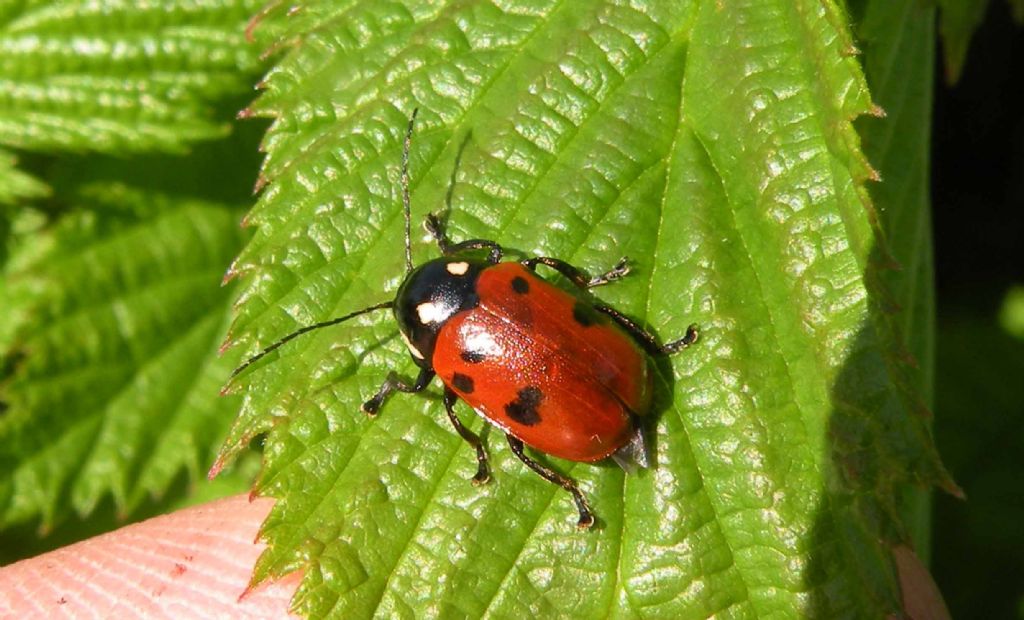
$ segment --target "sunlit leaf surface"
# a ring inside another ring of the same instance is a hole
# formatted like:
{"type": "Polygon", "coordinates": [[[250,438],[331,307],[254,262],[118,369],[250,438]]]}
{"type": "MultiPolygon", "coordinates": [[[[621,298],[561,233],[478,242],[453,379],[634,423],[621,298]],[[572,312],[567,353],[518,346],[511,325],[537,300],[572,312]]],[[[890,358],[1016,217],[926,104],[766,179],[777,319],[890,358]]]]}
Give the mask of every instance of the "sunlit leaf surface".
{"type": "MultiPolygon", "coordinates": [[[[495,471],[493,483],[480,489],[469,484],[476,461],[445,420],[436,388],[425,397],[397,395],[372,422],[358,411],[391,369],[412,375],[415,368],[386,313],[302,337],[263,360],[236,383],[247,399],[223,455],[226,460],[257,434],[268,433],[260,492],[280,498],[263,531],[271,546],[258,563],[255,580],[304,568],[296,605],[307,614],[347,617],[572,617],[748,618],[772,616],[877,617],[900,610],[888,546],[909,536],[898,499],[908,482],[946,482],[921,414],[922,395],[902,364],[903,339],[882,279],[894,253],[927,251],[901,236],[884,248],[866,183],[875,176],[851,122],[863,114],[882,114],[870,98],[847,15],[828,1],[602,2],[322,2],[264,16],[290,50],[268,75],[251,113],[276,119],[264,142],[266,189],[247,220],[257,231],[234,265],[246,284],[231,335],[249,353],[295,329],[393,297],[404,269],[398,176],[402,134],[412,108],[421,110],[411,154],[414,220],[447,207],[453,238],[491,237],[517,252],[561,257],[596,273],[626,254],[636,261],[632,276],[597,295],[668,339],[696,321],[703,331],[699,346],[657,365],[655,468],[629,476],[614,466],[552,463],[581,482],[600,520],[596,531],[579,533],[569,496],[526,470],[506,449],[499,432],[485,433],[495,471]]],[[[908,1],[859,8],[928,22],[932,15],[908,1]]],[[[418,262],[437,254],[417,231],[413,253],[418,262]]],[[[875,30],[885,50],[903,31],[875,30]]],[[[913,43],[930,36],[926,27],[909,34],[913,43]]],[[[921,218],[919,201],[907,207],[910,219],[921,218]]]]}

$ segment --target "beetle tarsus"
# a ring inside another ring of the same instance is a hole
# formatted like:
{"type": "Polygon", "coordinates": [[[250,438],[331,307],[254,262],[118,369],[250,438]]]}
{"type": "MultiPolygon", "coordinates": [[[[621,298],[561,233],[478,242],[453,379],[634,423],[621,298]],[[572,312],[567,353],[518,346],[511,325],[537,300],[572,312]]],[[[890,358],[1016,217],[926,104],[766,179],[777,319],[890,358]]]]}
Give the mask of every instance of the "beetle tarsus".
{"type": "Polygon", "coordinates": [[[679,339],[663,345],[659,343],[656,338],[631,319],[613,308],[602,304],[595,304],[594,309],[610,317],[629,334],[651,355],[672,355],[694,344],[699,339],[699,330],[696,324],[689,325],[684,336],[679,339]]]}
{"type": "Polygon", "coordinates": [[[699,338],[699,332],[697,324],[690,324],[683,337],[675,341],[666,344],[661,347],[661,352],[668,355],[673,354],[686,348],[697,342],[699,338]]]}
{"type": "Polygon", "coordinates": [[[361,405],[361,410],[368,416],[372,418],[376,416],[382,403],[383,399],[375,397],[368,400],[361,405]]]}
{"type": "Polygon", "coordinates": [[[594,516],[588,512],[584,513],[581,508],[581,512],[579,520],[577,524],[577,528],[581,530],[588,530],[594,525],[595,521],[594,516]]]}
{"type": "Polygon", "coordinates": [[[592,288],[615,282],[623,278],[628,275],[631,269],[628,257],[622,257],[613,267],[604,273],[591,278],[587,284],[587,288],[592,288]]]}
{"type": "Polygon", "coordinates": [[[429,213],[426,217],[424,223],[424,228],[437,243],[442,253],[447,255],[451,244],[447,237],[444,227],[439,217],[433,213],[429,213]]]}
{"type": "Polygon", "coordinates": [[[434,371],[427,369],[421,369],[414,384],[410,385],[405,382],[394,372],[390,372],[376,394],[361,406],[362,411],[371,417],[375,416],[390,393],[396,390],[405,393],[418,393],[427,387],[434,376],[434,371]]]}

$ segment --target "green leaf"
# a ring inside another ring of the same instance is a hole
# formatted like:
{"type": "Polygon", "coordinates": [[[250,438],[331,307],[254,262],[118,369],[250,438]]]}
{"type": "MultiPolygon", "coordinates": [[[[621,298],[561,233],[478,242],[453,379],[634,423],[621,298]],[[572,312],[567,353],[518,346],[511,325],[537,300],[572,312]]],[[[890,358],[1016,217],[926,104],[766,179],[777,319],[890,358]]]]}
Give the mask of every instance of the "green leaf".
{"type": "Polygon", "coordinates": [[[942,13],[940,25],[945,63],[945,71],[947,82],[951,84],[956,82],[961,74],[965,63],[971,38],[983,19],[990,0],[937,0],[942,13]]]}
{"type": "MultiPolygon", "coordinates": [[[[876,102],[886,111],[885,119],[865,118],[859,124],[868,158],[878,169],[883,182],[872,186],[871,193],[878,210],[887,241],[884,252],[898,268],[880,273],[895,306],[902,309],[891,328],[905,338],[906,354],[891,359],[916,387],[924,407],[931,407],[933,401],[935,353],[935,300],[929,188],[931,114],[934,83],[935,32],[935,9],[910,1],[870,0],[866,5],[858,33],[864,51],[866,74],[876,102]],[[906,359],[913,359],[916,369],[906,367],[906,359]]],[[[927,492],[919,491],[911,495],[905,514],[915,538],[915,548],[922,557],[928,557],[931,507],[927,492]]]]}
{"type": "Polygon", "coordinates": [[[1024,0],[1008,0],[1013,17],[1017,24],[1024,24],[1024,0]]]}
{"type": "MultiPolygon", "coordinates": [[[[17,170],[15,166],[17,160],[10,152],[0,148],[0,206],[13,204],[22,199],[39,198],[47,195],[48,189],[43,183],[24,173],[17,170]]],[[[0,212],[0,218],[4,218],[2,212],[0,212]]]]}
{"type": "MultiPolygon", "coordinates": [[[[189,142],[226,135],[229,127],[213,113],[216,104],[246,91],[250,78],[258,69],[257,49],[244,40],[245,21],[263,4],[263,0],[159,0],[147,3],[128,0],[10,0],[0,3],[0,144],[30,150],[59,150],[131,153],[148,150],[181,151],[189,142]]],[[[9,166],[0,160],[0,203],[12,191],[25,196],[28,180],[2,171],[9,166]]],[[[37,181],[32,193],[39,194],[37,181]]]]}
{"type": "Polygon", "coordinates": [[[936,400],[936,435],[946,460],[970,494],[968,503],[950,501],[938,496],[935,529],[937,544],[934,551],[937,580],[944,585],[944,593],[953,613],[963,617],[1020,618],[1020,593],[1002,586],[1004,576],[1019,574],[1024,567],[1024,533],[1014,525],[1024,520],[1019,481],[1024,477],[1024,462],[1019,458],[1024,448],[1020,411],[1024,411],[1024,393],[1017,380],[1024,372],[1024,344],[1020,336],[1004,331],[987,305],[976,311],[969,305],[958,304],[956,309],[942,317],[939,324],[938,373],[936,400]]]}
{"type": "Polygon", "coordinates": [[[1024,340],[1024,286],[1018,285],[1014,285],[1008,291],[1001,305],[999,313],[998,321],[1003,330],[1009,335],[1015,338],[1024,340]]]}
{"type": "Polygon", "coordinates": [[[217,345],[226,327],[230,298],[228,290],[217,287],[225,266],[241,245],[237,206],[161,194],[135,186],[101,181],[79,184],[72,200],[74,206],[10,258],[4,280],[4,308],[15,318],[16,332],[3,340],[5,365],[0,396],[6,407],[0,421],[0,527],[41,517],[44,530],[65,518],[71,508],[84,516],[108,493],[122,516],[131,513],[148,497],[161,495],[185,469],[195,481],[204,471],[237,403],[217,397],[218,386],[233,362],[216,358],[217,345]]]}
{"type": "MultiPolygon", "coordinates": [[[[415,372],[389,316],[366,318],[292,341],[242,375],[246,400],[220,462],[267,432],[260,492],[279,499],[262,532],[271,544],[259,561],[253,581],[305,569],[295,607],[311,616],[591,616],[700,618],[814,615],[872,617],[899,612],[900,599],[888,546],[909,536],[898,514],[907,482],[948,482],[915,404],[922,398],[897,362],[903,343],[882,281],[886,254],[865,182],[874,176],[850,121],[874,112],[844,13],[831,2],[781,0],[751,3],[725,1],[697,3],[534,2],[437,4],[422,2],[316,2],[288,19],[281,12],[265,17],[294,47],[268,75],[252,113],[276,118],[264,142],[266,191],[247,219],[258,230],[232,270],[247,277],[231,336],[251,353],[297,328],[393,297],[404,270],[398,172],[404,126],[413,107],[421,109],[411,155],[414,221],[448,206],[453,238],[489,237],[518,252],[560,257],[597,273],[625,254],[635,259],[634,273],[597,295],[668,339],[697,321],[703,332],[699,345],[657,365],[656,468],[632,477],[610,467],[551,461],[580,482],[601,521],[596,531],[579,533],[568,495],[532,474],[509,454],[495,429],[485,434],[495,472],[492,484],[480,489],[468,484],[476,465],[471,451],[449,427],[435,392],[426,398],[397,395],[372,422],[358,412],[389,371],[415,372]]],[[[437,254],[417,233],[413,249],[417,262],[437,254]]]]}
{"type": "Polygon", "coordinates": [[[880,271],[894,303],[905,310],[897,315],[899,331],[908,338],[908,349],[921,366],[920,394],[930,397],[933,388],[935,301],[934,297],[929,185],[934,54],[935,9],[912,2],[869,0],[858,33],[864,53],[866,74],[876,102],[885,113],[884,118],[864,118],[857,124],[864,138],[864,149],[872,163],[879,171],[882,181],[869,187],[886,237],[881,253],[898,268],[880,271]]]}

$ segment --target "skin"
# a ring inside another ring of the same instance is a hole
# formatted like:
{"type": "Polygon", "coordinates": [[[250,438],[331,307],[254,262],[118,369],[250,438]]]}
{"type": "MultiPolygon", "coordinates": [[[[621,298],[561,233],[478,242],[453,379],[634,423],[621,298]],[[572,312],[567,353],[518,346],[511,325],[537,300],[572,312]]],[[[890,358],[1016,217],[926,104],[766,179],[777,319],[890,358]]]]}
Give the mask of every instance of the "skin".
{"type": "MultiPolygon", "coordinates": [[[[281,580],[248,590],[248,582],[252,567],[265,545],[254,541],[260,525],[274,503],[269,499],[250,500],[245,495],[227,498],[142,522],[30,559],[0,568],[0,618],[48,618],[71,617],[102,618],[288,618],[288,604],[302,577],[296,572],[281,580]]],[[[949,620],[949,613],[928,570],[909,547],[899,546],[892,548],[893,562],[901,583],[904,613],[916,620],[949,620]]]]}
{"type": "Polygon", "coordinates": [[[254,540],[274,501],[262,498],[251,501],[245,495],[231,497],[156,518],[0,568],[0,618],[88,617],[92,618],[287,618],[289,602],[302,576],[297,572],[279,581],[247,589],[254,563],[266,545],[254,540]]]}
{"type": "MultiPolygon", "coordinates": [[[[941,593],[927,568],[911,548],[904,545],[899,545],[892,548],[891,553],[899,578],[903,601],[903,610],[906,616],[915,620],[950,620],[950,615],[941,593]]],[[[888,616],[893,620],[899,620],[894,616],[888,616]]]]}

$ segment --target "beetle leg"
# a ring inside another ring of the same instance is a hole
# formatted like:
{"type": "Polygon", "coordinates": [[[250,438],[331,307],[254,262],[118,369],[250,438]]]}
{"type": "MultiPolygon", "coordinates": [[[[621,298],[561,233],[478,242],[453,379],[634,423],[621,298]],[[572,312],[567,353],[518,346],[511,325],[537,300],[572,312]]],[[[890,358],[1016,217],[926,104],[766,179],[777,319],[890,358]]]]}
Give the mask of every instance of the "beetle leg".
{"type": "Polygon", "coordinates": [[[456,393],[445,386],[444,393],[444,403],[449,419],[461,437],[475,449],[478,463],[478,469],[472,480],[474,485],[485,484],[490,478],[487,455],[479,437],[464,426],[454,411],[454,406],[458,399],[456,393]]]}
{"type": "Polygon", "coordinates": [[[395,372],[391,372],[376,394],[370,399],[365,402],[361,407],[364,412],[372,416],[376,414],[383,403],[390,393],[395,390],[406,393],[414,393],[419,392],[426,388],[434,376],[434,371],[429,369],[421,369],[419,374],[414,384],[410,385],[404,382],[395,372]]]}
{"type": "Polygon", "coordinates": [[[448,238],[441,220],[434,214],[428,214],[424,227],[437,243],[442,254],[450,255],[469,250],[485,249],[489,250],[488,261],[493,264],[500,262],[503,255],[503,250],[500,245],[493,241],[481,239],[474,239],[453,243],[448,238]]]}
{"type": "Polygon", "coordinates": [[[683,337],[665,344],[659,344],[653,335],[646,331],[634,321],[611,307],[596,303],[595,309],[609,316],[631,335],[645,349],[652,355],[671,355],[680,351],[695,343],[699,337],[699,332],[696,324],[691,324],[687,329],[683,337]]]}
{"type": "Polygon", "coordinates": [[[572,495],[579,513],[578,528],[583,529],[589,529],[594,523],[594,516],[585,498],[574,481],[553,471],[539,464],[525,454],[523,442],[511,435],[506,435],[508,442],[514,454],[527,466],[536,473],[550,482],[560,486],[572,495]]]}
{"type": "Polygon", "coordinates": [[[590,277],[582,270],[564,261],[549,257],[535,257],[521,261],[523,265],[532,271],[536,270],[536,264],[543,264],[556,270],[568,279],[576,286],[582,289],[588,289],[600,286],[619,280],[629,273],[630,269],[627,257],[623,257],[609,270],[595,277],[590,277]]]}

